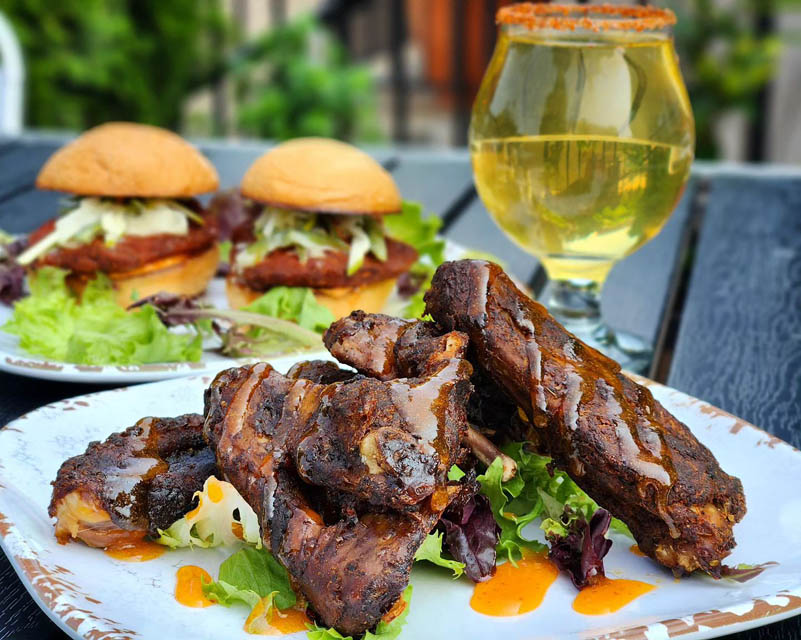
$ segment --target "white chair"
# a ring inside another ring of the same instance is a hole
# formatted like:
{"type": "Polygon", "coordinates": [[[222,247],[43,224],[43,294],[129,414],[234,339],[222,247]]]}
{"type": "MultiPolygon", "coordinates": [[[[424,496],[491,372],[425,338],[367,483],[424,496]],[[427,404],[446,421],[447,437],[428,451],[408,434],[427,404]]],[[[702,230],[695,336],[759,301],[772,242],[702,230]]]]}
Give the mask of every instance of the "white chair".
{"type": "Polygon", "coordinates": [[[0,11],[0,136],[18,135],[22,132],[23,122],[24,78],[24,63],[21,49],[17,38],[10,23],[0,11]]]}

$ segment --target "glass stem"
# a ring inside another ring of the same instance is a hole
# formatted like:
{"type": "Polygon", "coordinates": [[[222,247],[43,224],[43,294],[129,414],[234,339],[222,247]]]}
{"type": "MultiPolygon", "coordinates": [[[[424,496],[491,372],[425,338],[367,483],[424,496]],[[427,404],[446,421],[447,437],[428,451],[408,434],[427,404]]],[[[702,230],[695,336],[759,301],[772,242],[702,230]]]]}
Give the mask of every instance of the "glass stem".
{"type": "Polygon", "coordinates": [[[584,339],[590,336],[599,342],[607,342],[614,339],[614,335],[609,327],[602,322],[600,300],[602,284],[591,280],[575,279],[564,279],[562,280],[551,280],[548,285],[544,301],[550,313],[571,332],[584,339]]]}

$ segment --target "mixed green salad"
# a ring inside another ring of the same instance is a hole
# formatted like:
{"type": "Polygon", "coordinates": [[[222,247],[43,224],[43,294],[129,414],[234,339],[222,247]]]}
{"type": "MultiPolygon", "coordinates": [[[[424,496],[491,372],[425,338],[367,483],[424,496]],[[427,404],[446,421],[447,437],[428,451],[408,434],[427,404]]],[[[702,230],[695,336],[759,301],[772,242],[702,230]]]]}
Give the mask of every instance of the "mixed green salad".
{"type": "MultiPolygon", "coordinates": [[[[28,278],[29,295],[23,297],[24,270],[19,259],[30,262],[32,248],[39,252],[42,242],[27,250],[5,233],[0,238],[0,302],[14,305],[12,316],[0,329],[20,338],[20,347],[29,353],[55,360],[88,365],[137,365],[150,363],[200,361],[204,338],[217,334],[220,352],[231,357],[264,357],[322,347],[321,335],[334,319],[328,310],[317,302],[311,289],[299,287],[275,287],[241,311],[214,308],[198,302],[161,294],[138,302],[127,312],[115,304],[111,281],[101,273],[89,283],[80,300],[66,284],[67,271],[45,266],[28,278]],[[169,330],[182,325],[183,331],[169,330]]],[[[421,205],[405,201],[401,214],[387,217],[384,228],[368,217],[334,217],[321,229],[318,217],[310,214],[301,233],[297,227],[298,214],[293,213],[291,222],[283,211],[266,208],[257,222],[257,241],[236,259],[249,259],[282,246],[295,246],[311,257],[328,248],[340,248],[336,243],[337,233],[348,233],[351,237],[348,271],[359,269],[368,251],[380,256],[386,252],[385,234],[412,245],[420,254],[400,292],[405,298],[400,314],[417,318],[424,310],[422,295],[438,265],[444,260],[444,241],[436,235],[441,221],[435,216],[424,217],[421,205]]],[[[78,233],[113,233],[121,230],[120,221],[131,217],[130,212],[87,197],[56,222],[71,239],[78,233]]],[[[187,224],[193,211],[160,201],[155,203],[127,203],[124,207],[138,206],[136,218],[149,217],[154,207],[169,208],[176,215],[165,218],[162,210],[157,217],[179,226],[187,224]]]]}
{"type": "MultiPolygon", "coordinates": [[[[415,561],[429,563],[443,569],[443,577],[480,580],[492,575],[497,560],[515,563],[523,556],[524,550],[545,551],[550,547],[551,558],[576,581],[574,564],[583,566],[581,571],[589,572],[598,566],[612,542],[605,538],[610,517],[564,473],[552,468],[550,458],[533,453],[523,441],[506,445],[502,450],[518,464],[518,474],[506,483],[502,479],[502,462],[499,457],[480,475],[453,467],[448,475],[451,482],[476,483],[477,493],[470,502],[449,507],[437,528],[429,534],[415,555],[415,561]],[[594,528],[588,523],[606,518],[605,526],[594,528]],[[479,566],[489,553],[491,560],[486,567],[479,566]],[[536,520],[543,535],[536,536],[536,520]],[[560,564],[560,556],[569,553],[560,564]]],[[[199,506],[160,534],[158,542],[171,548],[202,547],[231,545],[237,548],[221,565],[216,579],[202,585],[203,593],[208,599],[226,606],[244,606],[243,615],[258,610],[268,623],[275,612],[295,606],[297,601],[285,569],[262,544],[257,516],[231,485],[211,477],[197,495],[199,506]]],[[[392,640],[399,635],[410,609],[412,590],[410,585],[402,595],[406,605],[401,615],[365,634],[365,640],[392,640]]],[[[346,640],[338,631],[309,624],[309,640],[346,640]]],[[[624,524],[612,518],[612,528],[630,536],[624,524]]]]}

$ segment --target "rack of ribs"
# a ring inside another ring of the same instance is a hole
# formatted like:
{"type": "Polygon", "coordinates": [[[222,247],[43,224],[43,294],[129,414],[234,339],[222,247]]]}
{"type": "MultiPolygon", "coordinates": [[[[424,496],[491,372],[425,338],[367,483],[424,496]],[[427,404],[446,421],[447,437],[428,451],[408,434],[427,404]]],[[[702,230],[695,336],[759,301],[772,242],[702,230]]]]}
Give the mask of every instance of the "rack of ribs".
{"type": "Polygon", "coordinates": [[[144,418],[121,433],[114,433],[104,441],[90,443],[85,453],[66,460],[58,471],[49,508],[49,515],[56,518],[55,536],[63,543],[72,538],[79,539],[91,546],[104,548],[141,540],[148,535],[157,535],[158,529],[165,529],[191,509],[194,493],[201,490],[206,479],[216,472],[214,453],[207,445],[203,435],[203,417],[197,414],[188,414],[173,418],[144,418]]]}
{"type": "Polygon", "coordinates": [[[259,515],[263,540],[286,569],[321,621],[346,634],[357,634],[371,628],[394,607],[408,582],[414,555],[460,487],[447,482],[447,470],[466,454],[461,444],[466,427],[465,410],[472,367],[464,358],[466,337],[456,333],[447,351],[429,351],[424,358],[404,363],[410,376],[382,380],[340,370],[331,363],[301,363],[284,376],[265,363],[224,371],[217,376],[205,394],[206,438],[215,450],[220,470],[259,515]]]}
{"type": "Polygon", "coordinates": [[[700,569],[718,578],[723,560],[734,546],[733,528],[747,510],[740,480],[724,473],[712,453],[696,439],[688,429],[655,400],[649,390],[622,374],[619,365],[570,334],[538,304],[519,290],[497,264],[475,260],[462,260],[441,265],[426,296],[427,310],[442,331],[462,331],[470,337],[469,359],[482,375],[493,381],[522,411],[528,424],[528,435],[597,502],[628,525],[643,552],[678,574],[700,569]]]}

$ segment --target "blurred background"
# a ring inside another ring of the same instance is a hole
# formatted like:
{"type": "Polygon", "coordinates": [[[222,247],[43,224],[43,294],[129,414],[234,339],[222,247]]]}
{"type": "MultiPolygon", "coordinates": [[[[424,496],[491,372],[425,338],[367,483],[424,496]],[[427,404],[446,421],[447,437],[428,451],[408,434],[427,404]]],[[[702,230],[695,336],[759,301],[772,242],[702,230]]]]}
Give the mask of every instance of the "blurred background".
{"type": "MultiPolygon", "coordinates": [[[[28,130],[80,130],[108,120],[131,120],[169,127],[195,138],[287,138],[305,135],[332,136],[364,144],[465,145],[471,104],[495,41],[494,12],[505,3],[494,0],[114,0],[2,0],[0,10],[0,134],[28,130]]],[[[697,157],[739,161],[801,163],[801,0],[657,0],[653,4],[672,8],[680,17],[674,36],[695,113],[698,139],[697,157]]]]}

